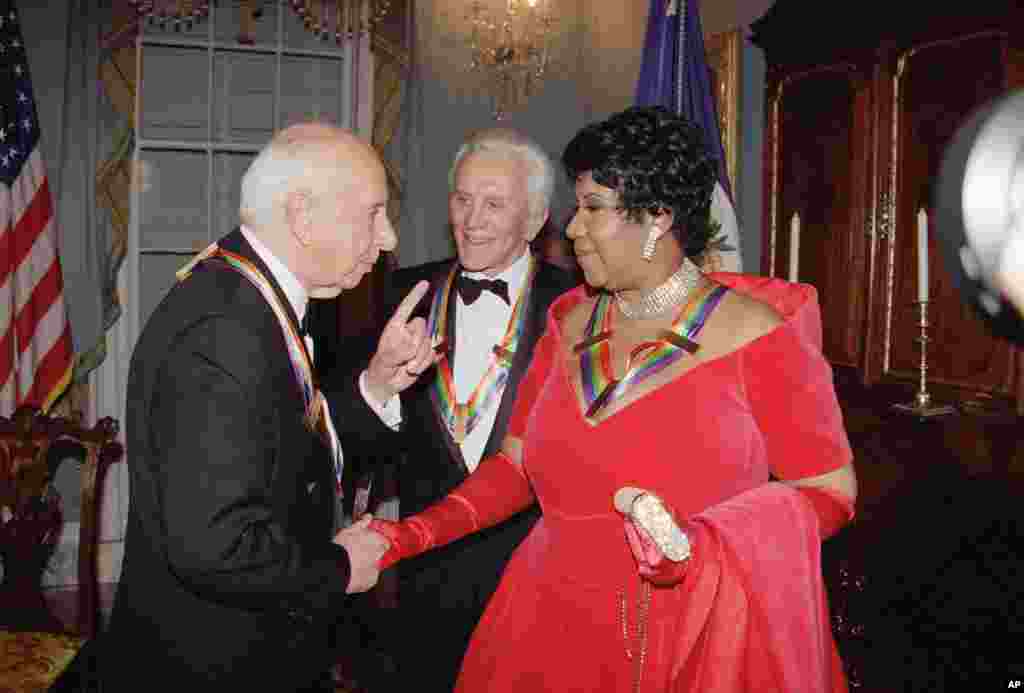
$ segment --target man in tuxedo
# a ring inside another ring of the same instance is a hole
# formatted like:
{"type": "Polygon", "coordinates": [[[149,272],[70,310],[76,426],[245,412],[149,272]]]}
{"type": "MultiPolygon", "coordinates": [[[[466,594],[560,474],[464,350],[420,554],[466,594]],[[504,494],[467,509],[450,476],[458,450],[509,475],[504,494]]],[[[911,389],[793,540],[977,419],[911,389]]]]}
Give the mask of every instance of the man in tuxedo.
{"type": "MultiPolygon", "coordinates": [[[[431,289],[414,314],[428,318],[428,332],[441,360],[398,397],[399,403],[382,419],[399,432],[397,453],[385,460],[377,447],[373,474],[386,473],[388,462],[395,463],[401,516],[409,516],[436,502],[471,474],[482,458],[500,449],[519,384],[529,364],[535,343],[544,331],[547,309],[554,299],[574,285],[571,275],[531,254],[529,245],[548,219],[555,173],[549,158],[537,144],[517,131],[495,128],[475,135],[461,146],[450,169],[449,216],[458,257],[396,271],[391,278],[390,292],[382,304],[389,307],[412,286],[427,279],[431,289]]],[[[534,507],[504,524],[399,565],[398,608],[381,610],[374,616],[400,679],[370,686],[371,690],[414,690],[420,693],[448,692],[453,688],[467,644],[510,556],[540,515],[534,507]]]]}
{"type": "Polygon", "coordinates": [[[374,586],[385,543],[360,523],[338,531],[336,491],[344,459],[338,435],[355,436],[361,445],[372,445],[378,435],[393,435],[361,400],[369,388],[388,394],[412,383],[434,360],[422,320],[407,320],[428,285],[415,287],[384,330],[374,357],[353,387],[321,393],[310,363],[311,343],[300,329],[310,295],[330,295],[355,286],[381,253],[397,242],[385,212],[387,190],[384,170],[374,151],[351,133],[321,123],[302,123],[279,132],[251,164],[241,183],[241,227],[212,245],[178,273],[178,281],[151,316],[135,348],[130,369],[127,406],[127,448],[131,461],[131,496],[123,570],[108,631],[96,641],[97,669],[105,692],[149,690],[202,691],[328,691],[338,621],[344,622],[350,595],[374,586]]]}

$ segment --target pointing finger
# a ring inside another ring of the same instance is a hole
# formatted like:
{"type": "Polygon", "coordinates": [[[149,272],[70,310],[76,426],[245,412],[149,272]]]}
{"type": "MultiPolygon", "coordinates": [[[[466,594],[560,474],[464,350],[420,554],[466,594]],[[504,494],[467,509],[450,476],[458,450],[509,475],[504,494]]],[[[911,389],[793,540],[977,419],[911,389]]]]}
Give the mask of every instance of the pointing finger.
{"type": "Polygon", "coordinates": [[[413,311],[428,291],[430,286],[426,280],[421,280],[413,288],[402,301],[397,308],[391,320],[392,323],[396,323],[403,325],[407,322],[413,311]]]}

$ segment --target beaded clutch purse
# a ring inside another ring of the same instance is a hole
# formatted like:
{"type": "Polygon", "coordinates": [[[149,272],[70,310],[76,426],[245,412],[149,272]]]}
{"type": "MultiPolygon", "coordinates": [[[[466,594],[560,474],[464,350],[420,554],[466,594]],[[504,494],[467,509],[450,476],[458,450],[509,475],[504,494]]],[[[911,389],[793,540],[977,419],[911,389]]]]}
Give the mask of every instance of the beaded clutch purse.
{"type": "Polygon", "coordinates": [[[691,550],[689,538],[676,523],[662,500],[655,494],[634,487],[622,487],[615,493],[614,504],[617,510],[627,516],[653,540],[655,544],[668,559],[680,563],[690,557],[691,550]]]}

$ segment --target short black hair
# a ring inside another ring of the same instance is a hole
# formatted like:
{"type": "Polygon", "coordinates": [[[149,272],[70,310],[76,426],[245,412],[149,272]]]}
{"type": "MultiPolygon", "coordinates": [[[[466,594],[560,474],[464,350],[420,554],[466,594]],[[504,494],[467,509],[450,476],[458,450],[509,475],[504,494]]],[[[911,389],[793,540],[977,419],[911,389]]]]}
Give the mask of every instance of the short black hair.
{"type": "Polygon", "coordinates": [[[644,212],[670,211],[674,214],[673,232],[687,256],[696,257],[704,252],[716,228],[709,221],[711,197],[716,179],[717,166],[710,154],[702,130],[685,119],[660,106],[631,107],[606,119],[586,126],[577,133],[567,146],[562,156],[562,164],[571,181],[590,171],[596,183],[617,191],[622,208],[633,223],[641,222],[644,212]]]}

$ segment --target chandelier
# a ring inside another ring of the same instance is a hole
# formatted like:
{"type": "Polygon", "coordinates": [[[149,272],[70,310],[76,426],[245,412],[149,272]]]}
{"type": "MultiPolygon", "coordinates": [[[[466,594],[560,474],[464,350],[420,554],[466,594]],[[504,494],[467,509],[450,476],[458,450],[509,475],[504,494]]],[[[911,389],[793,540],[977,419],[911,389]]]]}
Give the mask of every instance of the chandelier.
{"type": "Polygon", "coordinates": [[[466,17],[468,28],[468,44],[472,55],[468,70],[480,76],[493,101],[494,117],[498,120],[504,119],[509,112],[523,105],[541,86],[551,65],[551,49],[555,32],[556,18],[553,11],[554,0],[501,0],[505,8],[493,12],[484,0],[471,0],[466,17]]]}

